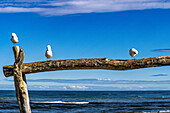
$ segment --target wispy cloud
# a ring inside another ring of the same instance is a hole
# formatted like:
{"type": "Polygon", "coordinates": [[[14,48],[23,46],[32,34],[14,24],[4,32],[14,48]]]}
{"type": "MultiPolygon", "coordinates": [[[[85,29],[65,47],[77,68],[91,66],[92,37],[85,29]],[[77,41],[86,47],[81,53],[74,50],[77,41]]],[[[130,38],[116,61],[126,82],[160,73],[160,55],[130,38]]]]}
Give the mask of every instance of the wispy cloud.
{"type": "MultiPolygon", "coordinates": [[[[31,90],[169,90],[170,88],[169,83],[170,85],[170,80],[113,80],[108,78],[104,79],[98,78],[100,79],[27,79],[28,87],[31,90]]],[[[13,85],[13,80],[4,79],[10,83],[11,84],[13,85]]],[[[160,74],[158,75],[154,75],[157,76],[166,76],[166,74],[160,74]]],[[[0,88],[5,86],[4,85],[4,84],[0,84],[0,88]]],[[[15,86],[11,87],[14,88],[14,87],[15,86]]]]}
{"type": "Polygon", "coordinates": [[[155,77],[164,76],[168,76],[168,74],[155,74],[157,75],[151,75],[155,77]]]}
{"type": "Polygon", "coordinates": [[[72,90],[70,91],[75,90],[85,91],[83,90],[90,91],[98,91],[96,90],[100,91],[98,90],[102,91],[100,90],[107,91],[113,91],[117,90],[121,91],[124,90],[122,91],[129,90],[169,90],[170,88],[170,87],[166,86],[145,86],[141,85],[135,86],[127,86],[129,85],[123,86],[102,86],[104,85],[96,86],[88,86],[72,85],[58,85],[60,86],[52,85],[48,86],[42,85],[28,85],[29,90],[72,90]]]}
{"type": "Polygon", "coordinates": [[[61,15],[73,14],[82,13],[94,13],[113,12],[121,11],[134,10],[154,9],[166,9],[170,8],[170,2],[166,0],[29,0],[31,1],[25,0],[6,0],[0,2],[0,12],[3,13],[12,13],[27,12],[31,12],[38,13],[42,15],[52,16],[61,15]]]}
{"type": "Polygon", "coordinates": [[[152,52],[170,52],[170,49],[154,49],[156,50],[152,50],[152,52]]]}
{"type": "Polygon", "coordinates": [[[89,87],[82,85],[57,85],[59,86],[53,85],[30,85],[27,87],[31,90],[35,90],[33,89],[40,90],[88,90],[89,88],[89,87]]]}
{"type": "Polygon", "coordinates": [[[62,88],[67,89],[88,89],[88,87],[86,86],[81,86],[75,85],[71,85],[69,86],[65,86],[62,88]]]}

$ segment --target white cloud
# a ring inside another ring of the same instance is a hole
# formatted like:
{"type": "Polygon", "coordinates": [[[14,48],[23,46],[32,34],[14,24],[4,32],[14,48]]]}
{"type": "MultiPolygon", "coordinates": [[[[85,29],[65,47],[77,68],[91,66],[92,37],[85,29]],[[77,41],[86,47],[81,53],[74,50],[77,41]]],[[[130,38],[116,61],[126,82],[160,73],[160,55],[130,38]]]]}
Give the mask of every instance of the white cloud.
{"type": "Polygon", "coordinates": [[[11,13],[24,12],[41,12],[42,10],[42,8],[29,8],[15,7],[6,7],[4,8],[0,8],[0,12],[7,13],[11,13]]]}
{"type": "Polygon", "coordinates": [[[96,80],[103,81],[113,81],[113,80],[109,78],[103,79],[99,78],[96,80]]]}
{"type": "Polygon", "coordinates": [[[63,89],[66,90],[67,90],[67,87],[64,86],[63,89]]]}
{"type": "Polygon", "coordinates": [[[69,86],[69,88],[74,89],[88,89],[88,87],[84,86],[79,86],[71,85],[73,86],[69,86]]]}
{"type": "Polygon", "coordinates": [[[1,1],[0,4],[0,12],[7,13],[12,13],[27,12],[31,12],[38,13],[42,15],[54,16],[59,15],[75,14],[80,13],[94,13],[113,12],[121,11],[134,10],[155,9],[158,8],[162,9],[166,9],[170,8],[170,2],[169,2],[165,0],[56,0],[58,1],[50,0],[30,0],[32,1],[24,0],[9,0],[5,1],[1,1]]]}
{"type": "Polygon", "coordinates": [[[140,89],[145,88],[143,86],[139,86],[140,89]]]}
{"type": "Polygon", "coordinates": [[[45,85],[40,85],[39,88],[42,89],[46,89],[51,88],[49,86],[45,85]]]}

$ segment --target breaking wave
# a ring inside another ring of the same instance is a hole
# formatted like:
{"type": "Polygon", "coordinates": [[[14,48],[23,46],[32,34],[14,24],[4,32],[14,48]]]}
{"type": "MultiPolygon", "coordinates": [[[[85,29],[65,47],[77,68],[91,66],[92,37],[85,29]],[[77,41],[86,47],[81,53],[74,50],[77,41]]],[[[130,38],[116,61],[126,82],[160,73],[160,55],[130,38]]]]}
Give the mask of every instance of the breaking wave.
{"type": "Polygon", "coordinates": [[[37,101],[33,102],[30,103],[34,103],[45,104],[89,104],[89,102],[73,102],[59,101],[37,101]]]}

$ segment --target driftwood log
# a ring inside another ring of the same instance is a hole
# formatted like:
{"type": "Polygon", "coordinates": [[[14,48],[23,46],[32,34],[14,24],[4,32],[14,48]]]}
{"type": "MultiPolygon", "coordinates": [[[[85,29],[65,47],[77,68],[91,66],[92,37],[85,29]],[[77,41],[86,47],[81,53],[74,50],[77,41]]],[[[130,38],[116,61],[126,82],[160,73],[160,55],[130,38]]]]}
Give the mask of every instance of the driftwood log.
{"type": "Polygon", "coordinates": [[[16,95],[18,103],[20,109],[20,113],[31,113],[30,103],[29,100],[28,93],[27,89],[26,80],[25,74],[22,73],[22,67],[24,58],[24,54],[23,49],[20,49],[20,52],[19,50],[19,46],[14,46],[13,48],[15,59],[15,61],[13,69],[14,80],[15,86],[16,95]]]}
{"type": "MultiPolygon", "coordinates": [[[[116,70],[130,70],[135,69],[152,67],[165,66],[169,66],[170,64],[170,56],[164,56],[160,57],[156,57],[140,59],[126,60],[118,60],[103,58],[84,59],[78,59],[62,60],[44,61],[40,62],[28,63],[24,63],[22,67],[22,72],[25,74],[35,73],[48,71],[65,70],[69,70],[88,69],[97,69],[116,70]]],[[[12,65],[8,65],[10,66],[4,66],[3,69],[4,75],[7,77],[13,76],[13,70],[14,66],[12,65]]]]}

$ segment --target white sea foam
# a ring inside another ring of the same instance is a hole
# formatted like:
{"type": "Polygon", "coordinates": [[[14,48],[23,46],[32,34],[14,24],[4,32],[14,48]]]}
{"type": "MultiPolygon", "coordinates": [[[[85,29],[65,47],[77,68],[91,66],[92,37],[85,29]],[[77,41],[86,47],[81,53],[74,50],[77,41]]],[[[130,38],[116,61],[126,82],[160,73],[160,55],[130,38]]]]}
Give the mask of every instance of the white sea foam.
{"type": "Polygon", "coordinates": [[[170,113],[170,110],[165,110],[167,111],[163,111],[153,112],[142,112],[145,113],[170,113]]]}
{"type": "Polygon", "coordinates": [[[39,102],[36,101],[31,103],[38,103],[42,104],[40,103],[47,104],[89,104],[89,102],[73,102],[59,101],[37,101],[39,102]]]}
{"type": "Polygon", "coordinates": [[[166,110],[168,111],[159,111],[159,113],[170,113],[170,110],[166,110]]]}

